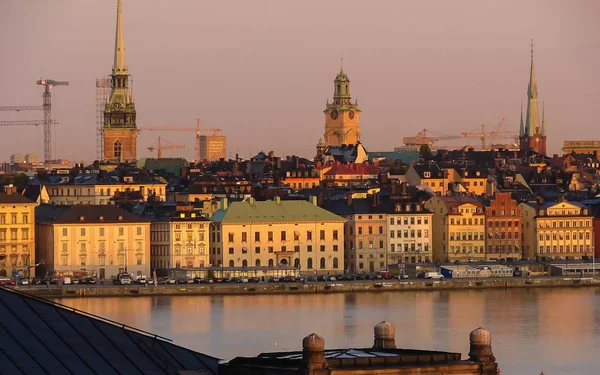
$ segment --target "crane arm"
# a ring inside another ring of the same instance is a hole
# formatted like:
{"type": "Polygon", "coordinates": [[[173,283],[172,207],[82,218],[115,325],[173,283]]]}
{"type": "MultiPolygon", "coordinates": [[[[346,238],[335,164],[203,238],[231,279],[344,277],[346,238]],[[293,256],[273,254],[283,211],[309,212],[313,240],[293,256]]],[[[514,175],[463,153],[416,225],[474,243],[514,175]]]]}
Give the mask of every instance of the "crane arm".
{"type": "MultiPolygon", "coordinates": [[[[19,120],[15,121],[0,121],[0,126],[34,126],[45,125],[46,123],[45,121],[41,120],[19,120]]],[[[56,120],[52,120],[51,124],[58,124],[60,123],[56,120]]]]}
{"type": "Polygon", "coordinates": [[[18,111],[16,112],[22,111],[26,111],[43,110],[43,106],[0,106],[0,111],[18,111]]]}

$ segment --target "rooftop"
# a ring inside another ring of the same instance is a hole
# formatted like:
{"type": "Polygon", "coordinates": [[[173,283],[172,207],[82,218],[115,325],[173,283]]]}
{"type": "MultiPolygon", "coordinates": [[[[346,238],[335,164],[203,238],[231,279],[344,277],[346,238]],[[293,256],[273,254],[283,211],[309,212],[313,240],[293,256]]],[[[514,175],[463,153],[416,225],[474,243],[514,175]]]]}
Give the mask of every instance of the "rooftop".
{"type": "Polygon", "coordinates": [[[65,205],[60,205],[44,204],[36,207],[36,222],[45,222],[65,224],[80,223],[80,222],[91,223],[114,223],[118,222],[125,223],[138,223],[145,222],[146,220],[123,209],[112,205],[75,205],[71,206],[65,205]]]}

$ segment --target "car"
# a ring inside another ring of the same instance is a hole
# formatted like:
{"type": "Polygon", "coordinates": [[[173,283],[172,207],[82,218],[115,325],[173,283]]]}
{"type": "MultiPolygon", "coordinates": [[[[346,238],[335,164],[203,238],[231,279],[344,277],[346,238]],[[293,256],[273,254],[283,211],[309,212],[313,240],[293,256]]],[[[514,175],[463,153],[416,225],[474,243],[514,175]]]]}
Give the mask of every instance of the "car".
{"type": "Polygon", "coordinates": [[[354,280],[366,280],[366,275],[364,274],[354,274],[356,275],[352,275],[354,276],[354,280]]]}
{"type": "Polygon", "coordinates": [[[297,282],[297,278],[294,276],[286,276],[281,279],[282,282],[297,282]]]}
{"type": "Polygon", "coordinates": [[[318,278],[315,276],[309,276],[306,280],[310,282],[313,282],[318,281],[318,278]]]}
{"type": "Polygon", "coordinates": [[[196,277],[193,280],[194,283],[197,284],[201,283],[202,279],[202,277],[198,277],[200,276],[196,277]]]}
{"type": "Polygon", "coordinates": [[[326,275],[320,275],[317,277],[317,281],[324,282],[328,281],[328,276],[326,275]]]}
{"type": "Polygon", "coordinates": [[[278,277],[270,277],[268,280],[268,282],[274,283],[279,282],[282,280],[278,277]]]}
{"type": "Polygon", "coordinates": [[[210,284],[214,283],[214,278],[210,278],[206,277],[207,278],[201,278],[199,282],[199,283],[204,284],[210,284]]]}
{"type": "Polygon", "coordinates": [[[260,281],[261,280],[257,277],[250,277],[249,279],[248,277],[248,282],[251,283],[259,283],[260,281]]]}
{"type": "Polygon", "coordinates": [[[442,275],[438,272],[426,272],[424,276],[425,279],[438,280],[444,280],[444,276],[442,275]]]}
{"type": "Polygon", "coordinates": [[[394,279],[399,279],[397,280],[404,279],[408,279],[408,275],[406,274],[396,274],[391,277],[394,279]]]}
{"type": "Polygon", "coordinates": [[[79,282],[82,284],[96,284],[96,279],[93,277],[85,277],[79,282]]]}
{"type": "Polygon", "coordinates": [[[176,284],[188,284],[188,279],[186,278],[180,278],[176,280],[176,284]]]}
{"type": "Polygon", "coordinates": [[[233,283],[248,283],[248,279],[244,277],[235,277],[231,279],[232,284],[233,283]]]}
{"type": "Polygon", "coordinates": [[[46,284],[46,279],[41,277],[36,277],[31,280],[31,284],[34,285],[41,285],[46,284]]]}

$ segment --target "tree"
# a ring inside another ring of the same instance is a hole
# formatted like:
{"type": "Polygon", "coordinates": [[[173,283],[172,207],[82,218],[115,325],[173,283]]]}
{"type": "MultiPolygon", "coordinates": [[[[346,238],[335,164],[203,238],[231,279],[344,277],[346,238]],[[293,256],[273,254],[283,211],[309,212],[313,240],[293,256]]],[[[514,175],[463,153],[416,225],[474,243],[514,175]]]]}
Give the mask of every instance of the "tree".
{"type": "Polygon", "coordinates": [[[433,157],[433,155],[430,148],[428,144],[424,144],[420,146],[420,148],[419,155],[420,159],[427,160],[431,160],[433,157]]]}

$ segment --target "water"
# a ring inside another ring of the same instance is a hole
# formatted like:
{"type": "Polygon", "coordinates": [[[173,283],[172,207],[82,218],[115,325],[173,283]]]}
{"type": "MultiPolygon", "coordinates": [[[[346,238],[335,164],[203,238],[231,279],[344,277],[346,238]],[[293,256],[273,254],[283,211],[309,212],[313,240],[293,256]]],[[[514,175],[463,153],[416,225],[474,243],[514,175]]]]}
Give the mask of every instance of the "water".
{"type": "Polygon", "coordinates": [[[302,337],[314,332],[325,338],[326,348],[370,347],[373,342],[373,325],[385,319],[396,325],[396,343],[398,347],[462,352],[465,359],[469,349],[468,333],[481,325],[492,332],[492,347],[503,374],[537,375],[542,371],[547,375],[563,375],[596,374],[600,372],[600,288],[533,289],[418,292],[401,292],[300,295],[230,296],[196,296],[63,299],[62,303],[173,339],[175,343],[192,349],[226,359],[238,356],[254,356],[262,352],[300,349],[302,337]]]}

